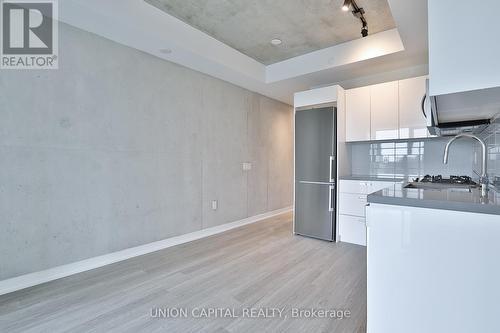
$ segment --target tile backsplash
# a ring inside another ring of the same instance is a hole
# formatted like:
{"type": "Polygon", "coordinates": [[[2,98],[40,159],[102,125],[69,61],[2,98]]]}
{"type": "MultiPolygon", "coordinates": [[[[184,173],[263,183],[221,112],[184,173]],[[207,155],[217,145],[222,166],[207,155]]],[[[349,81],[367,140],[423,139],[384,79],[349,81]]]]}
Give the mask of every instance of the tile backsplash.
{"type": "MultiPolygon", "coordinates": [[[[493,182],[496,188],[500,189],[500,116],[493,121],[493,122],[487,129],[480,134],[480,137],[485,140],[488,150],[488,174],[491,182],[493,182]]],[[[474,144],[473,148],[474,156],[473,164],[473,168],[477,173],[481,173],[481,150],[479,144],[474,144]]]]}
{"type": "Polygon", "coordinates": [[[476,176],[473,174],[474,150],[474,143],[469,140],[462,140],[456,141],[450,149],[449,163],[445,165],[443,161],[444,148],[450,138],[434,138],[430,139],[386,142],[371,142],[349,143],[351,158],[351,173],[355,176],[362,176],[366,175],[373,176],[414,178],[423,176],[427,174],[434,175],[440,174],[444,176],[459,175],[476,176]]]}

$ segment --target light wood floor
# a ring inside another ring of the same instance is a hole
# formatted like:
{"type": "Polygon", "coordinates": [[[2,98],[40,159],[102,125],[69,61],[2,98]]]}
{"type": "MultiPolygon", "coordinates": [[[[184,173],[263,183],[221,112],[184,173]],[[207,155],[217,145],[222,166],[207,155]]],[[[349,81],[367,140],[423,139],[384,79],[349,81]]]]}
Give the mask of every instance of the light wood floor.
{"type": "Polygon", "coordinates": [[[366,252],[364,247],[340,243],[336,244],[292,235],[291,214],[285,214],[277,217],[200,240],[125,261],[6,295],[0,297],[0,332],[365,332],[366,322],[366,252]],[[188,309],[190,315],[192,308],[234,308],[237,313],[244,308],[285,307],[286,318],[249,319],[245,318],[218,318],[202,319],[196,318],[160,319],[151,316],[151,308],[180,307],[188,309]],[[351,318],[335,319],[290,318],[291,308],[342,309],[351,311],[351,318]]]}

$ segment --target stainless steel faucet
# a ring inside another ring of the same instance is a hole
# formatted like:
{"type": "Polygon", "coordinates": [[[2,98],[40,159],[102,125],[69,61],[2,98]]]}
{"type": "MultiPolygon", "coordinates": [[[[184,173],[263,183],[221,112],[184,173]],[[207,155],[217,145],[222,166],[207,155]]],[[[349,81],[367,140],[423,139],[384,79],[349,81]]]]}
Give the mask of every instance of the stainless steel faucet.
{"type": "Polygon", "coordinates": [[[464,134],[459,134],[452,138],[447,144],[445,148],[443,163],[446,164],[448,163],[449,149],[450,145],[455,141],[460,138],[470,138],[478,141],[482,148],[482,171],[479,182],[481,185],[481,195],[486,197],[488,189],[489,181],[487,173],[487,148],[485,142],[481,139],[475,135],[463,133],[464,134]]]}

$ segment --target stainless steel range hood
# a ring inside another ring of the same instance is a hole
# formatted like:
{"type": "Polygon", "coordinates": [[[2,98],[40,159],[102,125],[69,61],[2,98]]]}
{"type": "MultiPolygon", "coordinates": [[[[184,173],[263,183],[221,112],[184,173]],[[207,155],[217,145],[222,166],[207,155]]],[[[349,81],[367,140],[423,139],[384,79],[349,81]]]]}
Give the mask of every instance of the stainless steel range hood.
{"type": "Polygon", "coordinates": [[[491,119],[500,112],[500,87],[435,96],[429,96],[429,80],[427,80],[427,93],[422,102],[422,107],[429,131],[432,135],[445,136],[449,136],[456,135],[460,133],[468,133],[479,134],[491,123],[491,119]]]}

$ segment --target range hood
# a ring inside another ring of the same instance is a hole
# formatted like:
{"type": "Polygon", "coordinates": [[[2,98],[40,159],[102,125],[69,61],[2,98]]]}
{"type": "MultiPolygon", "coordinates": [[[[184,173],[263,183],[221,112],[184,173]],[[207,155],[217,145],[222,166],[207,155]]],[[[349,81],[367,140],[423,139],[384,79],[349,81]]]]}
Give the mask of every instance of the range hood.
{"type": "Polygon", "coordinates": [[[428,131],[433,135],[442,136],[453,136],[462,133],[466,133],[479,134],[490,124],[492,119],[500,112],[500,87],[478,90],[435,96],[429,96],[429,80],[426,82],[427,93],[422,102],[422,109],[427,122],[428,131]]]}

